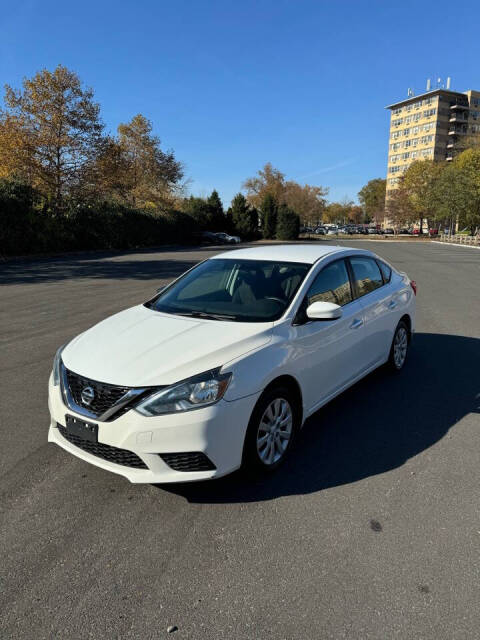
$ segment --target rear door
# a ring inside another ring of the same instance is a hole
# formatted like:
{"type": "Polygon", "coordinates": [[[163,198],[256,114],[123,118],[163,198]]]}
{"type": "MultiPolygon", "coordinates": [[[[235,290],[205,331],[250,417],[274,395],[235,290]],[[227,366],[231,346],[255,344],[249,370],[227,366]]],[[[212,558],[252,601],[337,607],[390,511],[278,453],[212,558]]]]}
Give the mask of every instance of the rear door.
{"type": "Polygon", "coordinates": [[[372,257],[362,255],[349,257],[356,298],[362,304],[365,327],[365,355],[368,367],[372,366],[386,360],[391,346],[396,315],[397,304],[395,290],[390,281],[391,271],[388,265],[376,260],[372,257]]]}

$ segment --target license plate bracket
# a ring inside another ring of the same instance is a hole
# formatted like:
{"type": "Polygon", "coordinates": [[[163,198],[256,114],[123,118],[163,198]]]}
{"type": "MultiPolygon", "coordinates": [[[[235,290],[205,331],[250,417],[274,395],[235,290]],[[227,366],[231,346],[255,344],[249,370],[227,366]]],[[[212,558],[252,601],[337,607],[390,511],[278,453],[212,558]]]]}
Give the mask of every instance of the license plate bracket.
{"type": "Polygon", "coordinates": [[[67,433],[81,438],[89,442],[98,443],[98,424],[88,422],[67,414],[65,417],[67,433]]]}

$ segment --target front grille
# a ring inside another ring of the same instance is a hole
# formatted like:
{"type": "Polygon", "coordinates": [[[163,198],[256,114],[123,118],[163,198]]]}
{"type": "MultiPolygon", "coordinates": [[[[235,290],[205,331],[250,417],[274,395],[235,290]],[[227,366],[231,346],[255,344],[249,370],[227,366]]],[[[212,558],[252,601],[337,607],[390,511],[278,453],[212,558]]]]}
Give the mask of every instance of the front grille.
{"type": "Polygon", "coordinates": [[[187,452],[185,453],[167,453],[159,454],[161,458],[168,466],[174,470],[184,472],[205,471],[217,469],[212,462],[203,452],[187,452]]]}
{"type": "Polygon", "coordinates": [[[95,443],[87,441],[76,435],[67,432],[66,428],[57,423],[57,426],[60,433],[66,440],[75,446],[95,456],[116,464],[133,468],[148,469],[147,465],[133,452],[115,447],[102,443],[95,443]]]}
{"type": "MultiPolygon", "coordinates": [[[[67,383],[72,397],[75,403],[81,407],[85,407],[92,414],[97,417],[101,416],[121,399],[130,389],[129,387],[117,386],[99,382],[92,380],[77,374],[65,368],[67,383]],[[89,405],[85,405],[82,401],[81,393],[87,387],[91,387],[95,396],[89,405]]],[[[119,417],[120,413],[116,413],[115,417],[119,417]]],[[[123,410],[126,411],[127,407],[123,410]]]]}

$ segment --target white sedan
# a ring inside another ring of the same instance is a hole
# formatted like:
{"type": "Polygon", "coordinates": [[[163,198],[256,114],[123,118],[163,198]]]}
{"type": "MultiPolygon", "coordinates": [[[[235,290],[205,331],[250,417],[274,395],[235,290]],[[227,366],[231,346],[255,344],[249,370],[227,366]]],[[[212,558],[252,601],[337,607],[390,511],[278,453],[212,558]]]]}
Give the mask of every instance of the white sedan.
{"type": "Polygon", "coordinates": [[[83,333],[57,351],[49,384],[50,425],[48,439],[79,458],[125,477],[133,483],[157,483],[202,480],[224,475],[242,467],[268,472],[277,468],[289,453],[294,438],[308,416],[377,367],[387,363],[394,372],[403,369],[415,322],[415,283],[370,251],[315,245],[281,245],[242,249],[219,254],[193,267],[150,300],[108,318],[83,333]]]}

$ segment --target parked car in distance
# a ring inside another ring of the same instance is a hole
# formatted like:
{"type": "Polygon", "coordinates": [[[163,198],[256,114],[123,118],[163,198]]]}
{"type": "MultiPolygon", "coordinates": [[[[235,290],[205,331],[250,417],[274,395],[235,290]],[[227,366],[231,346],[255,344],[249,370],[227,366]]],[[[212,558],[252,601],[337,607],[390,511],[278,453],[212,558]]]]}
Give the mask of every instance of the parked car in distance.
{"type": "Polygon", "coordinates": [[[238,236],[233,236],[228,234],[224,232],[218,232],[214,234],[222,243],[231,244],[237,244],[241,243],[241,238],[238,236]]]}
{"type": "Polygon", "coordinates": [[[436,228],[430,228],[428,233],[430,237],[437,236],[438,234],[438,229],[436,228]]]}
{"type": "Polygon", "coordinates": [[[394,373],[403,369],[415,323],[415,282],[370,251],[314,244],[264,246],[220,253],[194,266],[145,303],[131,307],[104,320],[77,336],[57,351],[49,381],[49,440],[85,461],[125,477],[133,483],[160,483],[204,480],[221,476],[242,467],[264,472],[274,471],[291,451],[291,445],[308,416],[376,368],[387,363],[394,373]]]}
{"type": "Polygon", "coordinates": [[[383,231],[384,234],[387,235],[394,235],[394,229],[390,228],[385,228],[383,231]]]}
{"type": "Polygon", "coordinates": [[[238,236],[232,236],[224,232],[210,232],[206,231],[201,233],[201,240],[214,244],[237,244],[241,242],[241,238],[238,236]]]}
{"type": "Polygon", "coordinates": [[[378,234],[378,231],[376,227],[370,227],[367,229],[367,233],[371,235],[372,234],[378,234]]]}
{"type": "Polygon", "coordinates": [[[327,235],[338,235],[339,231],[337,228],[329,228],[327,231],[327,235]]]}
{"type": "Polygon", "coordinates": [[[315,234],[320,235],[326,235],[326,229],[323,227],[320,226],[315,229],[315,234]]]}

